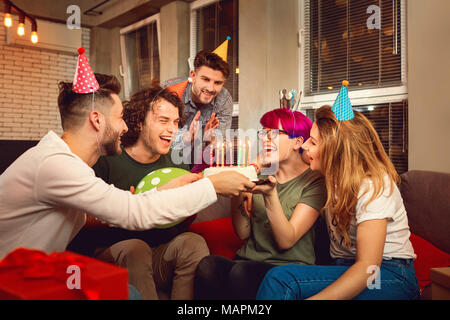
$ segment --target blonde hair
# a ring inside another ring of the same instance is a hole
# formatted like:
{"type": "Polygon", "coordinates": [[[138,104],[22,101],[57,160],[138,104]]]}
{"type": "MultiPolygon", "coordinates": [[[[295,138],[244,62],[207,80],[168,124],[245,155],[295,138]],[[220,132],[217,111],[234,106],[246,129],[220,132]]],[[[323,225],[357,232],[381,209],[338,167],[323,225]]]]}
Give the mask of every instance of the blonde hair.
{"type": "MultiPolygon", "coordinates": [[[[338,121],[330,106],[324,106],[315,111],[316,122],[320,135],[320,144],[319,148],[321,161],[321,170],[324,175],[327,189],[327,201],[323,209],[329,211],[333,220],[337,225],[337,231],[344,239],[344,245],[348,247],[351,243],[348,232],[352,218],[355,214],[358,197],[362,183],[366,178],[370,178],[373,184],[374,191],[370,199],[363,205],[363,209],[385,190],[384,176],[388,175],[391,187],[390,194],[393,190],[394,183],[399,183],[400,178],[384,149],[378,136],[371,122],[360,112],[354,111],[355,116],[352,120],[344,121],[338,121]]],[[[368,188],[363,194],[368,193],[368,188]]]]}

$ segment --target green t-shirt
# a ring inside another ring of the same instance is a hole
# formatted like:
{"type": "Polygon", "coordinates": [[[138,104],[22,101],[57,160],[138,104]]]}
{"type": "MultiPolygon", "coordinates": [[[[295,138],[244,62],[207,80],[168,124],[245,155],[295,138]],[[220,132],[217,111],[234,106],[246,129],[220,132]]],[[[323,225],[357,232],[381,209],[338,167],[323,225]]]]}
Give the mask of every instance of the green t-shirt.
{"type": "Polygon", "coordinates": [[[115,156],[104,156],[100,157],[97,163],[93,167],[97,177],[101,178],[106,182],[110,184],[114,184],[114,186],[123,190],[129,190],[131,185],[132,186],[136,187],[142,178],[152,171],[164,168],[173,167],[181,168],[190,171],[189,165],[185,164],[175,165],[171,159],[170,152],[165,155],[161,155],[159,159],[155,162],[146,164],[138,162],[131,157],[122,147],[122,154],[115,156]]]}
{"type": "MultiPolygon", "coordinates": [[[[101,178],[106,182],[115,186],[123,190],[129,190],[131,185],[136,187],[142,178],[152,171],[164,168],[173,167],[181,168],[190,171],[189,166],[184,164],[178,165],[174,164],[171,159],[170,152],[166,155],[162,155],[156,162],[146,164],[138,162],[131,157],[122,147],[122,154],[115,156],[102,156],[93,167],[97,177],[101,178]]],[[[97,230],[98,238],[91,239],[91,246],[96,247],[106,247],[121,241],[134,238],[143,240],[153,247],[166,243],[182,232],[188,231],[189,224],[195,219],[195,215],[170,228],[162,229],[153,229],[141,231],[126,230],[114,227],[110,227],[105,230],[97,230]]]]}
{"type": "MultiPolygon", "coordinates": [[[[290,264],[315,264],[314,239],[314,226],[307,232],[288,250],[280,250],[277,245],[273,236],[270,223],[268,219],[263,197],[261,194],[254,194],[253,199],[252,219],[250,219],[251,227],[250,235],[245,244],[238,250],[236,258],[237,260],[241,259],[261,261],[277,265],[290,264]]],[[[316,210],[320,211],[324,205],[327,197],[324,179],[319,173],[308,169],[299,176],[285,183],[276,185],[282,209],[289,220],[295,208],[300,202],[310,206],[316,210]]]]}

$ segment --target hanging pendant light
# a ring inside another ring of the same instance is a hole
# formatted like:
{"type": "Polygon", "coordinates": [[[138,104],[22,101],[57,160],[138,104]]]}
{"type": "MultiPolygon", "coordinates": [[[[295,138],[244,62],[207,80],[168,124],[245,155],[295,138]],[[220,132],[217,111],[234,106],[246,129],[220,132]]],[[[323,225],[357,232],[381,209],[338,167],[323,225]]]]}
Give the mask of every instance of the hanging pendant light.
{"type": "Polygon", "coordinates": [[[38,42],[37,25],[35,22],[32,24],[31,41],[34,45],[35,44],[38,42]]]}
{"type": "Polygon", "coordinates": [[[13,25],[11,10],[13,10],[18,13],[19,17],[19,22],[17,30],[17,34],[20,36],[25,36],[25,20],[28,19],[32,25],[32,30],[30,39],[33,44],[35,44],[38,42],[37,25],[36,19],[31,16],[27,14],[21,9],[15,5],[9,0],[2,0],[5,4],[4,15],[4,26],[9,28],[13,25]]]}
{"type": "Polygon", "coordinates": [[[25,33],[25,17],[24,15],[20,15],[19,18],[19,24],[17,29],[17,33],[19,36],[23,36],[25,33]]]}
{"type": "Polygon", "coordinates": [[[5,5],[4,22],[5,27],[9,28],[10,27],[12,26],[11,6],[7,3],[5,5]]]}

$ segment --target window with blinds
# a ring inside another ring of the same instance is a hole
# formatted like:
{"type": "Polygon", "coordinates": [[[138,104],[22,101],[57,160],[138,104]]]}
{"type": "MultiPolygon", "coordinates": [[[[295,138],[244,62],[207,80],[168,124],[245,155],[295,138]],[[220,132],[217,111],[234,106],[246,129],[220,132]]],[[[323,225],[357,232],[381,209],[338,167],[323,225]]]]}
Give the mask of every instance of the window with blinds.
{"type": "Polygon", "coordinates": [[[127,91],[129,96],[142,89],[150,86],[153,79],[160,77],[160,63],[157,30],[157,22],[153,22],[140,27],[140,28],[124,34],[125,53],[126,59],[127,91]]]}
{"type": "Polygon", "coordinates": [[[405,21],[402,21],[402,0],[305,0],[305,89],[305,95],[314,95],[337,92],[343,79],[350,81],[349,89],[352,90],[402,86],[406,67],[403,59],[404,55],[404,41],[402,31],[405,21]]]}
{"type": "MultiPolygon", "coordinates": [[[[401,101],[403,102],[358,106],[353,106],[353,109],[361,112],[371,121],[378,134],[386,152],[389,156],[399,174],[408,171],[408,100],[401,101]]],[[[306,115],[314,122],[315,109],[306,109],[306,115]]]]}
{"type": "Polygon", "coordinates": [[[238,50],[238,0],[222,0],[200,8],[194,11],[195,17],[194,21],[196,25],[195,32],[195,53],[203,49],[212,51],[220,45],[228,36],[232,37],[230,42],[229,40],[227,61],[230,67],[230,75],[224,87],[231,93],[234,102],[238,102],[238,89],[239,73],[238,50]]]}

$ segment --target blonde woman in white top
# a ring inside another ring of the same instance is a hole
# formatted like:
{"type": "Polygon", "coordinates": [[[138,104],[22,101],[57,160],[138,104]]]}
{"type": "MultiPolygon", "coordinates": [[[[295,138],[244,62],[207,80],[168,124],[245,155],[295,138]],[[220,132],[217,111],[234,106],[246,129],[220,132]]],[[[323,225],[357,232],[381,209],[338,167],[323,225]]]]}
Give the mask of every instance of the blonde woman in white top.
{"type": "Polygon", "coordinates": [[[302,266],[292,265],[276,267],[267,274],[258,291],[257,299],[413,299],[419,297],[419,288],[412,261],[416,256],[409,240],[410,233],[405,208],[397,184],[399,177],[393,165],[385,152],[377,134],[369,120],[356,110],[353,119],[345,121],[339,121],[329,105],[318,109],[309,140],[303,146],[310,158],[311,169],[320,170],[325,177],[328,197],[324,208],[330,239],[330,254],[335,260],[335,265],[327,266],[302,266]]]}

